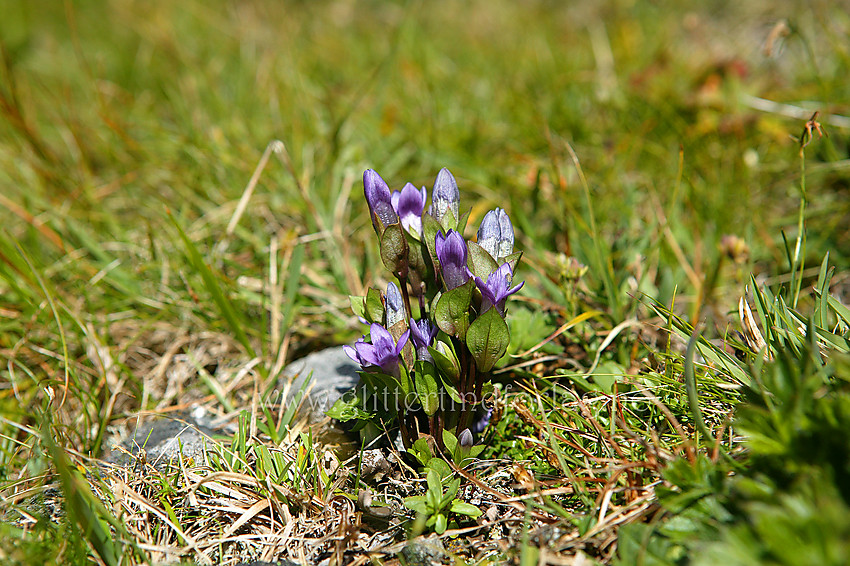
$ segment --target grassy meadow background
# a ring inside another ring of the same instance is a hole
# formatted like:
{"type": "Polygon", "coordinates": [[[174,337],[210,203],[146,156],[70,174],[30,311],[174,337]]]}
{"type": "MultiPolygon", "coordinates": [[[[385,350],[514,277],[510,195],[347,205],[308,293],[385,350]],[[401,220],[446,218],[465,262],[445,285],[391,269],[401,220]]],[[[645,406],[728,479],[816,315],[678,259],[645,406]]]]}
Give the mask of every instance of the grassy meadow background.
{"type": "MultiPolygon", "coordinates": [[[[272,387],[284,363],[326,346],[350,343],[362,333],[347,297],[386,283],[362,193],[362,170],[373,167],[397,190],[407,181],[430,188],[441,166],[453,171],[474,225],[495,205],[510,212],[524,256],[518,276],[528,281],[512,314],[513,354],[525,353],[583,313],[594,312],[527,356],[506,361],[502,379],[523,379],[531,391],[552,376],[578,372],[561,386],[613,400],[643,374],[687,434],[665,429],[652,441],[664,446],[640,485],[664,481],[671,492],[728,495],[730,469],[717,451],[726,433],[729,458],[744,461],[740,432],[723,432],[747,394],[722,384],[722,371],[700,364],[704,425],[685,392],[687,325],[693,323],[719,352],[743,330],[737,302],[756,282],[831,333],[847,336],[840,305],[850,303],[850,40],[850,12],[838,2],[506,1],[107,1],[10,1],[0,7],[0,489],[7,512],[0,526],[0,557],[4,562],[135,563],[180,543],[153,529],[148,539],[122,530],[116,503],[101,506],[83,487],[109,440],[141,412],[164,414],[197,402],[232,418],[272,387]],[[28,498],[51,489],[74,495],[60,519],[15,523],[28,498]],[[190,357],[183,381],[167,382],[161,362],[180,353],[190,357]],[[815,110],[826,136],[813,129],[804,151],[799,140],[815,110]],[[707,445],[688,440],[707,425],[712,435],[707,445]],[[827,252],[832,284],[822,285],[821,264],[827,252]],[[804,224],[801,254],[792,253],[804,224]]],[[[577,502],[549,501],[541,506],[578,532],[582,545],[547,546],[546,538],[515,540],[495,558],[468,549],[467,563],[567,560],[578,552],[601,563],[685,563],[719,555],[730,564],[754,556],[773,564],[814,557],[837,564],[850,556],[839,536],[741,526],[765,524],[746,503],[714,500],[689,517],[699,496],[662,507],[648,493],[625,542],[617,543],[617,523],[593,529],[603,499],[590,489],[577,502]],[[703,555],[694,550],[725,531],[734,540],[703,555]],[[661,533],[671,515],[681,522],[661,533]]],[[[535,428],[508,408],[486,456],[524,461],[531,472],[570,484],[572,469],[610,470],[587,454],[645,462],[653,452],[635,440],[628,453],[595,454],[595,441],[554,463],[517,439],[535,428]]],[[[840,480],[848,468],[846,440],[812,487],[836,484],[837,493],[794,492],[796,481],[776,481],[761,505],[769,506],[787,491],[807,513],[837,533],[849,533],[840,480]]],[[[819,348],[794,347],[787,375],[822,376],[810,399],[842,399],[823,422],[848,423],[846,337],[829,342],[837,351],[828,378],[818,366],[795,365],[819,348]]],[[[662,410],[653,405],[617,434],[618,420],[602,422],[613,438],[649,437],[662,410]]],[[[563,405],[534,413],[543,421],[570,410],[563,405]]],[[[611,501],[625,509],[636,500],[618,491],[611,501]]],[[[582,412],[570,426],[593,426],[582,412]]],[[[357,494],[357,479],[336,489],[357,494]]],[[[152,487],[151,501],[169,498],[152,487]]]]}

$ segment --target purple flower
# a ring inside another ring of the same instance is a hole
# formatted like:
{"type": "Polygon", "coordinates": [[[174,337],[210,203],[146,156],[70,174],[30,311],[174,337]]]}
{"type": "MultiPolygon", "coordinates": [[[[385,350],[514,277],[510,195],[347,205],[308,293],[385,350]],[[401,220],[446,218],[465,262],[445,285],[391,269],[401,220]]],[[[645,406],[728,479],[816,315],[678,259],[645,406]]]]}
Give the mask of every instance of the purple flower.
{"type": "Polygon", "coordinates": [[[398,216],[392,205],[392,199],[389,187],[376,171],[368,169],[363,173],[364,193],[372,215],[377,217],[385,227],[386,226],[400,222],[398,216]]]}
{"type": "Polygon", "coordinates": [[[485,408],[479,419],[472,423],[472,433],[479,434],[484,431],[489,424],[493,412],[493,408],[485,408]]]}
{"type": "Polygon", "coordinates": [[[392,328],[396,324],[406,318],[406,314],[402,295],[399,289],[394,282],[390,281],[387,286],[385,297],[385,318],[386,328],[392,328]]]}
{"type": "Polygon", "coordinates": [[[406,183],[401,191],[393,191],[391,196],[392,206],[400,218],[402,226],[408,231],[417,234],[421,234],[422,229],[421,218],[427,199],[427,191],[424,187],[420,190],[410,183],[406,183]]]}
{"type": "Polygon", "coordinates": [[[480,278],[476,276],[475,281],[482,294],[482,299],[481,313],[485,312],[491,307],[495,305],[500,315],[504,316],[505,312],[505,301],[508,296],[516,292],[524,285],[524,281],[515,287],[510,288],[513,273],[509,264],[505,263],[488,276],[486,283],[480,278]]]}
{"type": "Polygon", "coordinates": [[[431,346],[439,330],[437,326],[431,325],[428,319],[423,319],[417,322],[410,318],[410,337],[417,352],[417,358],[426,361],[434,361],[431,355],[428,351],[428,346],[431,346]]]}
{"type": "Polygon", "coordinates": [[[456,181],[448,169],[444,168],[439,172],[434,185],[432,193],[432,204],[429,210],[431,215],[441,222],[447,211],[451,211],[456,221],[459,215],[459,190],[456,181]]]}
{"type": "Polygon", "coordinates": [[[486,214],[479,227],[478,232],[478,244],[488,252],[492,257],[498,261],[508,256],[513,252],[514,239],[514,231],[510,220],[506,212],[500,208],[496,208],[486,214]]]}
{"type": "Polygon", "coordinates": [[[466,244],[461,234],[454,230],[449,230],[447,235],[443,236],[442,232],[438,232],[435,239],[436,251],[446,288],[450,290],[464,284],[470,278],[470,273],[467,267],[467,249],[466,244]]]}
{"type": "Polygon", "coordinates": [[[387,374],[397,376],[398,372],[399,356],[408,339],[410,333],[409,329],[404,332],[396,343],[389,331],[379,324],[373,322],[370,327],[370,335],[371,343],[365,342],[365,337],[361,337],[353,346],[344,346],[344,351],[351,359],[360,364],[362,368],[377,367],[387,374]]]}

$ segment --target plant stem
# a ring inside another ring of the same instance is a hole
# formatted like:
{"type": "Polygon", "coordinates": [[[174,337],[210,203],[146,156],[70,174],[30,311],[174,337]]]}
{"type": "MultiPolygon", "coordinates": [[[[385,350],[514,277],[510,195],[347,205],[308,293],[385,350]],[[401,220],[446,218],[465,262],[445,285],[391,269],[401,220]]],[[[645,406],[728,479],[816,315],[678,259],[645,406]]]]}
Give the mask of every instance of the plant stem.
{"type": "Polygon", "coordinates": [[[804,255],[805,251],[805,226],[804,219],[807,202],[807,198],[805,178],[806,173],[805,168],[805,147],[800,147],[800,161],[801,179],[800,183],[801,197],[798,218],[798,231],[792,263],[791,269],[792,273],[791,286],[792,299],[791,304],[792,308],[796,309],[802,283],[802,275],[804,268],[805,260],[804,255]]]}

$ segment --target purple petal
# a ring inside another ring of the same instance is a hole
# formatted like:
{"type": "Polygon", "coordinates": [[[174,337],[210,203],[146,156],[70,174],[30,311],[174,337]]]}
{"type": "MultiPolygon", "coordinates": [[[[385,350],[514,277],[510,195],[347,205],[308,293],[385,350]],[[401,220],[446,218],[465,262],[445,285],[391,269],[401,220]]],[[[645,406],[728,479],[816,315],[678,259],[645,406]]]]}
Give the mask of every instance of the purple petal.
{"type": "Polygon", "coordinates": [[[356,342],[354,347],[363,367],[372,366],[381,366],[382,358],[377,355],[377,348],[372,344],[364,342],[356,342]]]}
{"type": "Polygon", "coordinates": [[[392,205],[392,199],[389,187],[376,171],[368,168],[363,174],[364,192],[371,212],[378,217],[385,226],[399,222],[398,217],[392,205]]]}
{"type": "Polygon", "coordinates": [[[398,342],[394,350],[394,354],[396,357],[399,356],[402,350],[406,344],[410,335],[410,329],[407,329],[399,338],[398,342]]]}
{"type": "Polygon", "coordinates": [[[401,220],[403,227],[409,231],[416,233],[421,233],[421,216],[425,207],[427,193],[424,187],[420,190],[416,189],[411,183],[407,183],[400,192],[393,192],[392,197],[393,205],[401,220]]]}
{"type": "Polygon", "coordinates": [[[361,364],[361,360],[354,347],[348,345],[344,345],[343,350],[347,356],[355,362],[361,364]]]}
{"type": "Polygon", "coordinates": [[[442,233],[438,232],[435,239],[435,246],[440,266],[447,289],[452,289],[464,284],[469,278],[469,271],[467,267],[467,251],[465,242],[462,236],[457,232],[453,230],[449,230],[447,235],[443,237],[442,233]]]}

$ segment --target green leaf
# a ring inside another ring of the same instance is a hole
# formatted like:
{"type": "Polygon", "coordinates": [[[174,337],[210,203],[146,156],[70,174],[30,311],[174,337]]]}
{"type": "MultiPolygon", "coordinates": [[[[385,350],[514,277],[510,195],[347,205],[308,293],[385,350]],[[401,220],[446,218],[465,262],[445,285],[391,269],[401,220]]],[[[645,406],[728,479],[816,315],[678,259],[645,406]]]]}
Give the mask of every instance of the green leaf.
{"type": "Polygon", "coordinates": [[[475,360],[480,372],[489,372],[506,351],[510,341],[510,334],[507,324],[494,306],[474,320],[467,331],[466,342],[470,352],[475,360]]]}
{"type": "Polygon", "coordinates": [[[435,532],[440,535],[441,535],[446,531],[447,527],[447,516],[441,513],[436,514],[435,528],[435,532]]]}
{"type": "Polygon", "coordinates": [[[351,309],[355,316],[366,319],[366,304],[364,296],[359,296],[349,295],[349,300],[351,309]]]}
{"type": "Polygon", "coordinates": [[[418,397],[424,411],[429,417],[434,415],[439,408],[439,386],[436,369],[434,365],[426,361],[420,360],[415,363],[415,386],[418,397]]]}
{"type": "Polygon", "coordinates": [[[451,431],[447,429],[443,429],[443,442],[448,452],[453,453],[455,452],[457,445],[457,439],[455,435],[451,431]]]}
{"type": "Polygon", "coordinates": [[[406,277],[408,269],[408,246],[404,231],[400,223],[387,226],[381,238],[380,251],[382,260],[386,268],[395,275],[399,275],[406,277]]]}
{"type": "Polygon", "coordinates": [[[376,323],[383,324],[384,316],[384,305],[382,299],[380,290],[373,288],[369,288],[365,300],[365,314],[364,318],[371,323],[376,323]]]}
{"type": "Polygon", "coordinates": [[[471,278],[465,284],[445,292],[439,298],[436,305],[434,315],[435,321],[438,327],[447,334],[463,339],[469,326],[469,315],[468,311],[470,306],[474,282],[471,278]]]}
{"type": "Polygon", "coordinates": [[[451,512],[460,514],[475,518],[481,515],[482,513],[480,509],[468,503],[455,499],[452,503],[450,509],[451,512]]]}
{"type": "Polygon", "coordinates": [[[405,507],[412,510],[423,514],[428,512],[427,505],[426,497],[422,496],[411,496],[405,498],[403,503],[405,507]]]}
{"type": "Polygon", "coordinates": [[[498,265],[495,259],[485,250],[479,244],[471,242],[467,242],[468,258],[468,265],[471,272],[476,276],[486,281],[488,276],[498,269],[498,265]]]}
{"type": "MultiPolygon", "coordinates": [[[[432,357],[441,375],[441,376],[455,384],[458,380],[460,375],[460,364],[453,350],[444,342],[438,340],[433,347],[429,346],[428,350],[432,357]],[[437,344],[442,344],[445,354],[437,349],[437,344]]],[[[459,397],[456,401],[460,402],[459,397]]]]}
{"type": "Polygon", "coordinates": [[[457,477],[451,481],[448,486],[446,492],[442,494],[439,504],[438,508],[442,509],[449,505],[450,503],[455,497],[459,489],[461,481],[461,477],[457,477]]]}
{"type": "Polygon", "coordinates": [[[435,457],[430,460],[426,466],[426,469],[435,471],[441,478],[445,478],[451,475],[453,472],[448,463],[441,459],[435,457]]]}
{"type": "Polygon", "coordinates": [[[442,484],[440,474],[436,471],[432,469],[429,469],[426,476],[426,482],[428,487],[428,491],[436,494],[438,497],[442,495],[442,484]]]}
{"type": "Polygon", "coordinates": [[[443,387],[453,401],[462,405],[463,401],[457,388],[453,385],[449,383],[441,376],[441,379],[443,387]]]}
{"type": "Polygon", "coordinates": [[[326,413],[327,416],[340,421],[345,422],[358,419],[363,420],[370,418],[371,414],[363,409],[363,398],[359,389],[358,393],[348,392],[338,399],[334,404],[326,413]]]}
{"type": "Polygon", "coordinates": [[[424,466],[433,458],[429,444],[425,438],[420,438],[413,443],[411,451],[420,463],[424,466]]]}

